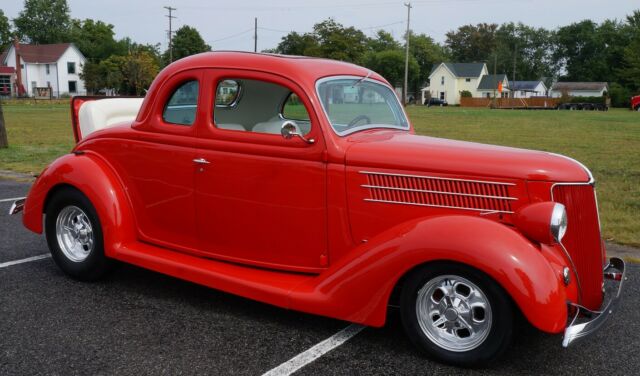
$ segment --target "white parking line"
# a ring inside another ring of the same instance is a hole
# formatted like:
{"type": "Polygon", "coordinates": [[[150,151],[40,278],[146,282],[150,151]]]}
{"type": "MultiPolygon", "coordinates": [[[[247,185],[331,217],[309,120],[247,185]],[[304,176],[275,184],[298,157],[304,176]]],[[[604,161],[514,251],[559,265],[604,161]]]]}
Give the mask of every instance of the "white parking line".
{"type": "Polygon", "coordinates": [[[0,263],[0,268],[4,268],[15,265],[26,263],[43,259],[47,258],[52,256],[49,254],[41,254],[43,255],[39,255],[30,257],[23,259],[0,263]]]}
{"type": "Polygon", "coordinates": [[[16,197],[14,198],[0,199],[0,203],[4,202],[8,202],[15,201],[20,199],[24,199],[26,197],[16,197]]]}
{"type": "Polygon", "coordinates": [[[341,345],[356,335],[366,327],[364,326],[353,324],[330,337],[278,366],[263,374],[262,376],[281,376],[290,375],[328,352],[341,345]]]}

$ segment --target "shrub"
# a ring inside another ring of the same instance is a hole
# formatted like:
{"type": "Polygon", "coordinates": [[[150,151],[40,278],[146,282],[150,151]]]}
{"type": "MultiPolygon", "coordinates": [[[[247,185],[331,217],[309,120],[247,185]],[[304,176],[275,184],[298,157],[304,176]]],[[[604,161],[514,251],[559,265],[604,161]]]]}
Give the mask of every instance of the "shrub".
{"type": "Polygon", "coordinates": [[[464,90],[460,92],[460,96],[463,98],[468,98],[472,97],[472,93],[471,92],[467,90],[464,90]]]}

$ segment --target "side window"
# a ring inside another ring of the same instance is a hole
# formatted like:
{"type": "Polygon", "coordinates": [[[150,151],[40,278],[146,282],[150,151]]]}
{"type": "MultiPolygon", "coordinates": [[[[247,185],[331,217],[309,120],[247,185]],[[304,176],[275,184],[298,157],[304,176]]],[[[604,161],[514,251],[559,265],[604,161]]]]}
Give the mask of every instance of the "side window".
{"type": "Polygon", "coordinates": [[[163,120],[168,123],[183,125],[192,125],[195,120],[197,109],[198,94],[199,86],[198,81],[193,80],[184,83],[176,89],[165,106],[163,114],[163,120]]]}
{"type": "Polygon", "coordinates": [[[291,93],[285,102],[283,106],[282,113],[283,118],[293,120],[297,120],[309,122],[310,120],[309,115],[306,109],[303,104],[295,93],[291,93]]]}
{"type": "Polygon", "coordinates": [[[298,96],[288,88],[278,84],[260,80],[227,78],[217,82],[215,99],[212,107],[214,114],[213,118],[215,126],[220,129],[280,135],[283,124],[288,121],[293,121],[303,135],[308,134],[311,129],[310,119],[306,109],[298,96]]]}

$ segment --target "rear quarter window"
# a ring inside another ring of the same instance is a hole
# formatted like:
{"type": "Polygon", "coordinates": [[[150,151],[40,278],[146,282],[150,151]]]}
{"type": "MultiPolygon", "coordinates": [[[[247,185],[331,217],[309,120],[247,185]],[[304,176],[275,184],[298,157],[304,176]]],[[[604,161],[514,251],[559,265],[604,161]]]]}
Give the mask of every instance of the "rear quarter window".
{"type": "Polygon", "coordinates": [[[194,123],[197,111],[199,84],[195,79],[184,83],[176,89],[165,106],[163,114],[163,120],[168,123],[180,125],[191,125],[194,123]]]}

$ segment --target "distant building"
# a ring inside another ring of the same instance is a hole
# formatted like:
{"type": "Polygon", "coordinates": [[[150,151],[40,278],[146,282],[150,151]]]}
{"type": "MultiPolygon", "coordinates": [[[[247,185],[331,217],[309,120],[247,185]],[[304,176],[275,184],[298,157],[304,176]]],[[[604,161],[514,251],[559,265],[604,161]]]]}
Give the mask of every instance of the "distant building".
{"type": "Polygon", "coordinates": [[[0,66],[0,97],[10,97],[15,96],[14,85],[16,75],[15,74],[15,69],[12,67],[0,66]]]}
{"type": "Polygon", "coordinates": [[[474,98],[489,97],[493,97],[494,94],[499,97],[504,97],[508,96],[509,90],[509,82],[505,74],[489,75],[486,63],[444,63],[435,64],[429,76],[430,83],[429,86],[422,89],[422,103],[429,97],[445,100],[450,104],[460,104],[460,93],[463,91],[469,91],[474,98]],[[497,91],[499,82],[502,82],[502,94],[497,91]]]}
{"type": "Polygon", "coordinates": [[[14,95],[25,95],[29,96],[42,95],[48,89],[53,97],[58,97],[62,95],[81,95],[86,94],[85,84],[80,75],[87,59],[73,43],[33,45],[21,44],[14,42],[4,53],[0,54],[0,66],[13,68],[15,73],[10,82],[10,92],[14,95]]]}
{"type": "Polygon", "coordinates": [[[604,82],[557,82],[552,85],[550,92],[550,96],[556,98],[565,95],[576,97],[597,97],[604,96],[609,90],[608,83],[604,82]]]}
{"type": "Polygon", "coordinates": [[[547,96],[547,88],[543,81],[538,80],[536,81],[510,81],[510,87],[511,93],[513,98],[524,98],[539,97],[543,97],[547,96]]]}

